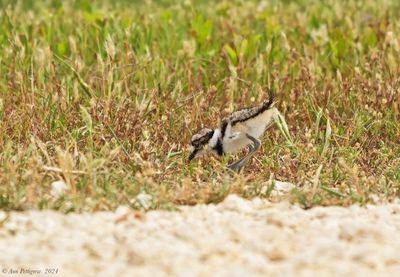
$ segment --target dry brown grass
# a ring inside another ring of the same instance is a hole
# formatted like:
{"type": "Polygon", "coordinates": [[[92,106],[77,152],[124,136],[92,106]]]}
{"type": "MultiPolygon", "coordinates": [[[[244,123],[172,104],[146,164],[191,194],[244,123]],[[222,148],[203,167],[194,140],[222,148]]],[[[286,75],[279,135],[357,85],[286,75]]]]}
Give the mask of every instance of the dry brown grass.
{"type": "Polygon", "coordinates": [[[270,197],[267,181],[272,178],[292,182],[298,186],[288,197],[304,206],[359,203],[368,203],[376,195],[387,201],[399,196],[400,172],[400,70],[399,7],[396,1],[311,1],[263,4],[247,1],[235,3],[221,2],[215,8],[202,4],[111,4],[104,0],[90,6],[84,1],[62,4],[58,2],[5,4],[0,12],[0,130],[0,206],[4,209],[49,208],[71,211],[112,209],[121,203],[136,207],[136,197],[141,191],[152,196],[151,208],[173,208],[174,204],[189,204],[218,202],[231,192],[247,197],[270,197]],[[278,94],[278,106],[289,128],[290,139],[275,125],[263,139],[262,150],[240,175],[232,175],[224,169],[229,157],[221,161],[211,157],[188,165],[186,146],[193,132],[202,126],[211,126],[235,109],[261,101],[265,96],[265,87],[273,87],[278,94]],[[50,195],[52,181],[64,180],[70,189],[62,198],[55,198],[50,195]]]}

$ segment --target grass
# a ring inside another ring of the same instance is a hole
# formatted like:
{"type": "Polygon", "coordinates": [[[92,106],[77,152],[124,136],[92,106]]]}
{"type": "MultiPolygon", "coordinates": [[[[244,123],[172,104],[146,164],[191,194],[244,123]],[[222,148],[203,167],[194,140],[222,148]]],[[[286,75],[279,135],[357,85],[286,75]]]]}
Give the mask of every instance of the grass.
{"type": "Polygon", "coordinates": [[[133,1],[0,1],[0,155],[0,209],[17,210],[33,208],[60,210],[64,212],[109,210],[123,204],[140,209],[137,195],[148,196],[150,209],[172,209],[178,204],[216,203],[232,192],[249,198],[258,196],[280,201],[271,195],[271,179],[291,182],[298,186],[286,198],[307,208],[316,205],[348,205],[354,203],[367,204],[378,198],[389,201],[400,196],[400,7],[397,0],[307,1],[133,1]],[[237,108],[255,104],[267,97],[266,88],[274,88],[278,97],[277,106],[282,114],[278,123],[271,128],[263,139],[262,149],[240,175],[227,173],[224,167],[234,156],[220,160],[211,157],[187,164],[187,146],[192,134],[203,126],[211,126],[237,108]],[[70,189],[60,198],[51,197],[51,183],[63,179],[70,189]]]}

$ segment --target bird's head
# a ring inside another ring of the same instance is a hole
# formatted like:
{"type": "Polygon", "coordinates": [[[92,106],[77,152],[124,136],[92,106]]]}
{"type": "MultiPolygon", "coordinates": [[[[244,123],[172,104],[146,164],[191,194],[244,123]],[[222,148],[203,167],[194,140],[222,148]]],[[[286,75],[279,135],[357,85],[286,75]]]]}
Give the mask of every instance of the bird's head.
{"type": "Polygon", "coordinates": [[[191,153],[189,156],[189,161],[190,161],[205,154],[205,153],[208,149],[208,145],[214,134],[214,130],[208,128],[204,128],[192,136],[191,140],[191,144],[192,148],[191,153]]]}

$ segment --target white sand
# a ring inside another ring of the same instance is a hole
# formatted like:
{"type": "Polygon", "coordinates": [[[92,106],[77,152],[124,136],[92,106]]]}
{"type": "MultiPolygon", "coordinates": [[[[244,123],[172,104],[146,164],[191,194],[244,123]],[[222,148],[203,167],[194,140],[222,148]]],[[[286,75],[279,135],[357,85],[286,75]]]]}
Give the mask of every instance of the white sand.
{"type": "Polygon", "coordinates": [[[285,203],[274,204],[260,199],[247,201],[233,195],[218,205],[200,205],[192,207],[181,207],[181,212],[154,211],[146,213],[138,213],[121,206],[115,213],[73,214],[65,215],[50,211],[29,211],[21,213],[13,212],[8,214],[0,212],[0,262],[0,272],[5,276],[53,276],[43,274],[46,268],[58,268],[58,276],[400,276],[400,202],[364,208],[353,206],[348,208],[334,207],[319,207],[307,210],[285,203]],[[23,274],[10,274],[10,269],[20,272],[21,268],[27,271],[23,274]],[[31,270],[40,270],[42,274],[34,274],[31,270]]]}

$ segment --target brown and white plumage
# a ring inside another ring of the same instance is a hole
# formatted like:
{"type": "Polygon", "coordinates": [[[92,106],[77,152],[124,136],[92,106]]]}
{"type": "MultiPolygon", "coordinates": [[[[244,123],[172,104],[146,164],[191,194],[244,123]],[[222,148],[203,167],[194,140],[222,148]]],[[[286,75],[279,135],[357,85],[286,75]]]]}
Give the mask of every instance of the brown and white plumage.
{"type": "Polygon", "coordinates": [[[219,128],[213,130],[205,127],[193,136],[191,142],[193,150],[189,157],[189,160],[199,156],[208,151],[210,151],[218,155],[222,155],[226,153],[233,153],[249,145],[253,144],[254,146],[250,148],[250,153],[244,158],[229,167],[237,172],[251,156],[257,151],[260,146],[260,141],[258,140],[272,122],[278,113],[277,109],[273,107],[274,96],[271,94],[268,100],[257,106],[251,108],[247,108],[234,112],[229,116],[227,118],[223,119],[219,128]]]}
{"type": "Polygon", "coordinates": [[[251,143],[251,140],[248,139],[246,135],[249,135],[257,139],[264,133],[267,127],[273,120],[277,113],[277,109],[272,107],[273,103],[273,97],[269,97],[271,98],[258,106],[237,111],[233,113],[227,118],[223,120],[221,126],[222,140],[224,153],[231,153],[239,150],[251,143]]]}

